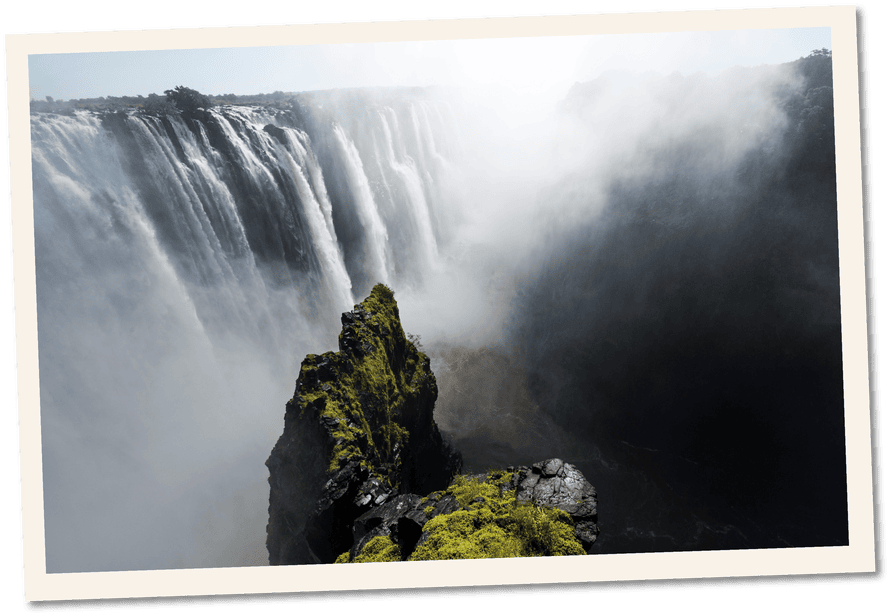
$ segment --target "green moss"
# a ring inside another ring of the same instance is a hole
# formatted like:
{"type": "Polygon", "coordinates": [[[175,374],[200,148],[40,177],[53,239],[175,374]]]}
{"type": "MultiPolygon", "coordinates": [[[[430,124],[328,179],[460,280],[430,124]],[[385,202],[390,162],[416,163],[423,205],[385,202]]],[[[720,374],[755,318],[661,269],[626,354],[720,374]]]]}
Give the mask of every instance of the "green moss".
{"type": "Polygon", "coordinates": [[[576,537],[571,517],[568,513],[560,509],[543,507],[531,504],[517,504],[513,511],[508,522],[508,530],[522,539],[527,555],[533,556],[542,555],[554,556],[575,555],[583,555],[585,552],[576,537]]]}
{"type": "Polygon", "coordinates": [[[349,563],[349,551],[346,551],[338,556],[334,562],[334,564],[338,564],[349,563]]]}
{"type": "MultiPolygon", "coordinates": [[[[399,425],[392,413],[394,409],[403,409],[407,402],[405,393],[416,389],[415,381],[422,377],[414,367],[421,358],[415,348],[406,340],[400,323],[397,305],[392,292],[387,286],[377,284],[369,297],[358,306],[367,315],[365,321],[351,328],[365,352],[360,360],[355,362],[348,374],[340,376],[341,390],[351,399],[348,404],[356,410],[361,408],[358,399],[360,392],[372,393],[384,415],[380,423],[376,441],[374,433],[364,417],[360,418],[366,442],[371,449],[370,453],[382,463],[392,462],[393,449],[397,443],[404,446],[409,436],[407,430],[399,425]],[[405,366],[398,366],[393,371],[393,363],[398,356],[406,358],[405,366]]],[[[333,464],[339,452],[335,451],[333,464]]]]}
{"type": "Polygon", "coordinates": [[[397,414],[407,407],[410,399],[419,395],[422,387],[430,388],[431,372],[421,369],[429,361],[405,336],[399,318],[398,308],[391,289],[378,283],[366,300],[356,307],[357,320],[340,334],[354,336],[362,350],[356,354],[330,352],[319,355],[308,354],[301,367],[299,397],[301,416],[311,408],[323,418],[337,419],[337,424],[328,423],[334,442],[327,471],[334,472],[347,462],[358,457],[368,469],[393,463],[396,443],[404,447],[410,436],[406,428],[399,424],[397,414]],[[318,382],[318,366],[322,361],[335,366],[338,374],[335,380],[325,384],[318,382]],[[378,412],[372,427],[362,411],[360,399],[363,393],[378,412]]]}
{"type": "Polygon", "coordinates": [[[401,553],[398,546],[392,540],[388,535],[383,536],[378,536],[373,538],[365,544],[361,551],[352,562],[358,563],[379,562],[396,562],[401,560],[401,553]]]}
{"type": "Polygon", "coordinates": [[[452,496],[464,507],[468,507],[472,509],[488,508],[498,511],[505,507],[510,507],[515,500],[515,490],[505,490],[513,473],[494,473],[485,477],[461,476],[456,477],[445,493],[452,496]]]}
{"type": "Polygon", "coordinates": [[[493,558],[501,558],[522,556],[522,544],[496,523],[496,517],[488,508],[474,511],[460,510],[447,515],[437,516],[424,526],[424,532],[430,533],[428,540],[418,547],[410,557],[411,561],[432,560],[493,558]]]}
{"type": "Polygon", "coordinates": [[[459,476],[446,491],[466,509],[433,518],[422,528],[429,538],[413,552],[409,560],[431,560],[566,555],[585,553],[575,536],[571,516],[562,510],[517,503],[514,489],[506,489],[513,473],[491,473],[482,477],[459,476]]]}
{"type": "MultiPolygon", "coordinates": [[[[434,493],[438,498],[447,495],[454,497],[464,508],[450,514],[435,516],[422,528],[429,538],[410,555],[410,561],[432,560],[496,558],[573,555],[581,555],[585,553],[575,534],[571,516],[564,511],[515,501],[515,489],[508,488],[513,473],[495,472],[480,476],[460,476],[443,492],[434,493]]],[[[353,561],[348,561],[348,553],[339,557],[336,562],[380,562],[401,560],[402,556],[398,547],[389,536],[378,536],[369,541],[353,561]]],[[[424,511],[429,516],[435,507],[429,506],[424,511]]]]}

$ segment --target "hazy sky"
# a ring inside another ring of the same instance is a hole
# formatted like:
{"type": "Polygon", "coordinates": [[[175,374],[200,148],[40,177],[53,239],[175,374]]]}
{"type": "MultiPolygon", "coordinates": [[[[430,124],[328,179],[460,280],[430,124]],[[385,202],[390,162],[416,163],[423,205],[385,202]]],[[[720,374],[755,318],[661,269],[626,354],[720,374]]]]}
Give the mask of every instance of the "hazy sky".
{"type": "Polygon", "coordinates": [[[209,94],[254,94],[278,91],[301,91],[361,86],[485,85],[498,83],[519,92],[549,93],[560,98],[572,83],[592,79],[608,69],[654,70],[665,73],[676,71],[686,74],[702,71],[713,74],[735,65],[751,66],[791,61],[819,48],[831,48],[830,28],[550,37],[510,39],[330,45],[32,55],[29,60],[31,98],[43,99],[47,95],[63,99],[160,93],[177,85],[185,85],[209,94]]]}

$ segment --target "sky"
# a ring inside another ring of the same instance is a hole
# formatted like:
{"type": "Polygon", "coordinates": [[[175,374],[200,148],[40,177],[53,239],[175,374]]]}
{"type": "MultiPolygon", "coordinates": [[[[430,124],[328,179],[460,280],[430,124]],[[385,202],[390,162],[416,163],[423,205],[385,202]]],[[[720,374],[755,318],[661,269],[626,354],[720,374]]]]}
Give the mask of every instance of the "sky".
{"type": "Polygon", "coordinates": [[[592,80],[609,69],[653,70],[667,74],[676,71],[686,75],[701,71],[712,75],[735,65],[747,66],[788,62],[807,55],[814,49],[831,48],[830,28],[803,28],[791,30],[765,30],[547,37],[532,38],[325,45],[83,53],[34,55],[29,57],[30,94],[34,100],[50,96],[58,100],[112,96],[160,94],[177,85],[185,85],[207,94],[250,94],[372,86],[485,85],[497,83],[519,93],[561,98],[574,82],[592,80]]]}

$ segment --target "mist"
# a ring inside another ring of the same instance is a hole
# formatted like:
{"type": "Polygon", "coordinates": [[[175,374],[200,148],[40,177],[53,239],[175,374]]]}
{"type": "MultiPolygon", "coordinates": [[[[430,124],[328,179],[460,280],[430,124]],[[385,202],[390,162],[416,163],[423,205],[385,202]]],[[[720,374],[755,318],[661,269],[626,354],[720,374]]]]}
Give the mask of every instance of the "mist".
{"type": "MultiPolygon", "coordinates": [[[[266,459],[282,428],[284,409],[304,355],[336,349],[339,317],[380,281],[393,287],[406,331],[419,336],[439,382],[436,422],[463,454],[467,471],[560,457],[578,466],[601,495],[601,552],[844,544],[847,540],[830,57],[705,73],[639,70],[581,61],[598,49],[579,39],[564,42],[579,64],[560,63],[543,88],[534,84],[553,62],[520,40],[511,53],[527,60],[492,87],[493,67],[472,60],[496,43],[436,47],[442,87],[357,88],[296,94],[279,107],[230,107],[192,118],[141,116],[136,112],[32,114],[32,126],[47,566],[49,572],[264,565],[268,494],[266,459]]],[[[390,79],[409,85],[417,71],[402,65],[390,79]]],[[[388,67],[384,46],[367,63],[388,67]]]]}
{"type": "MultiPolygon", "coordinates": [[[[476,198],[472,229],[461,236],[478,241],[464,265],[468,303],[499,308],[477,309],[471,328],[458,321],[427,346],[442,387],[436,417],[474,472],[557,455],[573,461],[600,489],[603,532],[596,549],[604,553],[846,544],[847,540],[845,463],[834,152],[829,56],[817,55],[786,65],[730,69],[715,76],[612,71],[573,87],[552,113],[477,148],[493,159],[468,190],[476,198]]],[[[472,311],[443,286],[444,312],[463,319],[472,311]]]]}

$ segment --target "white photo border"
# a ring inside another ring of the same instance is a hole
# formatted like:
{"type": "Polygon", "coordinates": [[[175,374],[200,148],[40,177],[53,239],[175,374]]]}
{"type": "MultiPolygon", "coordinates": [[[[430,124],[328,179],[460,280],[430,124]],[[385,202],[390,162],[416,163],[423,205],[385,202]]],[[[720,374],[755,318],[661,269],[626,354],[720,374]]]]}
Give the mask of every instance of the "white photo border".
{"type": "Polygon", "coordinates": [[[169,596],[183,596],[519,584],[846,573],[875,571],[875,550],[865,268],[856,27],[855,7],[837,7],[704,11],[697,12],[507,18],[168,30],[7,36],[7,60],[15,306],[22,481],[25,590],[28,601],[169,596]],[[384,563],[144,571],[47,574],[45,558],[32,184],[30,158],[28,58],[30,54],[403,41],[784,28],[831,27],[832,39],[842,316],[849,537],[849,546],[642,554],[625,554],[515,559],[384,563]]]}

